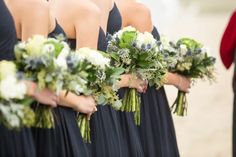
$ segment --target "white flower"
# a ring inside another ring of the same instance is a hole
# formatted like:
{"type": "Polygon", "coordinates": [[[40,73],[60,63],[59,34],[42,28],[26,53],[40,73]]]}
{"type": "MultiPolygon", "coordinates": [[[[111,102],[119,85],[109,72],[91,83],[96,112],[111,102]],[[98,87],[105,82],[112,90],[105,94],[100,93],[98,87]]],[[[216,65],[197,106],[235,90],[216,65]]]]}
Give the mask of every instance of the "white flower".
{"type": "Polygon", "coordinates": [[[212,52],[211,51],[208,47],[202,47],[201,49],[202,53],[207,53],[207,56],[213,56],[212,52]]]}
{"type": "Polygon", "coordinates": [[[49,53],[54,51],[55,49],[55,48],[53,44],[45,44],[42,49],[42,53],[49,53]]]}
{"type": "Polygon", "coordinates": [[[26,49],[28,54],[30,55],[34,55],[36,56],[41,54],[42,52],[42,48],[44,44],[47,40],[48,39],[41,35],[34,35],[32,38],[28,39],[27,43],[26,44],[26,49]]]}
{"type": "Polygon", "coordinates": [[[181,44],[180,47],[180,53],[182,56],[186,55],[188,50],[186,45],[181,44]]]}
{"type": "Polygon", "coordinates": [[[23,99],[25,94],[26,94],[27,87],[26,86],[23,82],[17,82],[16,78],[12,75],[9,76],[5,78],[7,79],[2,80],[0,83],[0,97],[5,98],[3,99],[9,100],[14,98],[19,99],[23,99]]]}
{"type": "Polygon", "coordinates": [[[68,67],[67,68],[67,63],[66,59],[69,54],[70,50],[69,47],[64,47],[58,56],[56,60],[56,62],[57,66],[58,66],[66,70],[68,67]]]}
{"type": "Polygon", "coordinates": [[[21,49],[25,49],[26,45],[27,44],[23,41],[24,42],[20,42],[17,46],[21,49]]]}
{"type": "Polygon", "coordinates": [[[78,84],[76,84],[75,88],[75,92],[78,94],[80,94],[84,92],[84,88],[82,88],[82,86],[78,84]]]}
{"type": "Polygon", "coordinates": [[[86,59],[92,64],[96,66],[99,66],[104,69],[106,67],[104,66],[109,66],[110,62],[110,59],[105,57],[99,52],[95,50],[89,49],[91,48],[83,47],[85,48],[80,48],[77,52],[82,58],[86,59]]]}
{"type": "Polygon", "coordinates": [[[143,44],[147,45],[151,45],[149,46],[154,47],[156,43],[156,40],[151,33],[145,32],[143,33],[138,33],[136,41],[137,41],[137,47],[140,48],[141,48],[141,47],[143,44]]]}

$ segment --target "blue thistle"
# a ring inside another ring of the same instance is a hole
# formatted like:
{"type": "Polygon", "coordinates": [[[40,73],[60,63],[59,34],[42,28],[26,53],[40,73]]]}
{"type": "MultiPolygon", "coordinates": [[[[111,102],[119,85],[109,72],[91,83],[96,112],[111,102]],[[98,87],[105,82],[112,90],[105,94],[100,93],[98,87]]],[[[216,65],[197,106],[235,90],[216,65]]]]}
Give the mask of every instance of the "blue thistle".
{"type": "Polygon", "coordinates": [[[147,48],[148,50],[152,48],[152,45],[151,44],[147,44],[147,48]]]}

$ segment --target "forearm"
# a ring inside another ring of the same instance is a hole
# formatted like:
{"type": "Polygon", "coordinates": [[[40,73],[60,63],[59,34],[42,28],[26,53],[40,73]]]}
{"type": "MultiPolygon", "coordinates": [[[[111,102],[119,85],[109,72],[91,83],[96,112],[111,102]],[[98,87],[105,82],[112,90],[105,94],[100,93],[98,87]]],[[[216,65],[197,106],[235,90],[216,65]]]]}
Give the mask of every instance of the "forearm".
{"type": "Polygon", "coordinates": [[[58,105],[66,107],[69,107],[75,109],[76,107],[76,103],[80,102],[79,101],[79,97],[76,95],[70,92],[67,93],[67,91],[61,91],[59,94],[59,100],[58,105]]]}
{"type": "Polygon", "coordinates": [[[37,85],[37,84],[33,82],[29,81],[24,81],[24,83],[25,83],[27,87],[27,91],[26,95],[30,97],[34,97],[35,91],[36,93],[37,85]]]}
{"type": "Polygon", "coordinates": [[[165,80],[165,84],[169,85],[173,85],[177,87],[180,82],[180,78],[179,75],[174,73],[168,72],[166,75],[165,80]]]}

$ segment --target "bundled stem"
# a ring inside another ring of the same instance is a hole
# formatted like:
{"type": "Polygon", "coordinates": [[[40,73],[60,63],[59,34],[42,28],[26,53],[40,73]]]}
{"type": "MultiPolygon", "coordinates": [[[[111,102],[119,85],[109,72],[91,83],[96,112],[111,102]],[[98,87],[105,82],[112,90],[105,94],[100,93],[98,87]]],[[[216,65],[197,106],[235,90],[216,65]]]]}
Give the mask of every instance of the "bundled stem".
{"type": "Polygon", "coordinates": [[[131,88],[127,90],[126,91],[124,97],[122,101],[122,105],[120,109],[121,111],[130,112],[134,112],[134,118],[136,125],[140,125],[140,119],[141,121],[140,114],[140,97],[136,89],[131,88]]]}
{"type": "Polygon", "coordinates": [[[47,128],[49,129],[54,127],[54,119],[51,107],[43,105],[38,104],[38,105],[35,111],[35,127],[40,128],[47,128]]]}
{"type": "Polygon", "coordinates": [[[178,94],[176,99],[171,107],[171,109],[173,112],[175,114],[179,116],[186,116],[187,114],[187,106],[186,93],[182,91],[178,91],[178,94]]]}
{"type": "Polygon", "coordinates": [[[90,130],[90,123],[88,119],[86,114],[84,114],[80,113],[77,117],[77,122],[80,129],[81,135],[83,139],[84,142],[87,143],[91,143],[90,130]]]}

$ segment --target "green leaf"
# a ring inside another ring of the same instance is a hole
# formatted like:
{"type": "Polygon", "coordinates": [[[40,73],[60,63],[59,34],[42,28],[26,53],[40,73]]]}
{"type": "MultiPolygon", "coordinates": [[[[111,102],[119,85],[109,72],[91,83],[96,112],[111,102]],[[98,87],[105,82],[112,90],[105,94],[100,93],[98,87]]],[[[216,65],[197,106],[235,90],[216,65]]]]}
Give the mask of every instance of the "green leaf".
{"type": "Polygon", "coordinates": [[[149,56],[149,54],[147,53],[142,53],[140,54],[138,59],[141,60],[146,60],[149,56]]]}

